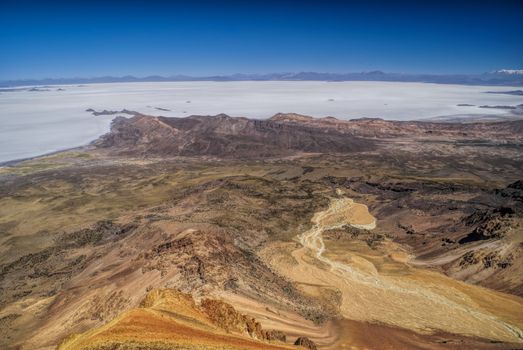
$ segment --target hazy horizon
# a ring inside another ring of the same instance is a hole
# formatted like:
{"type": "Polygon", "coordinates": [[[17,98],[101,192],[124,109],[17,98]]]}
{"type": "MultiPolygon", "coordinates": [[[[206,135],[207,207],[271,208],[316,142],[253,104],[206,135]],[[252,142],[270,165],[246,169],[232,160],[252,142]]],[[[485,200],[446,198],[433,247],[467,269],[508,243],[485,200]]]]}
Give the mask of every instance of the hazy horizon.
{"type": "Polygon", "coordinates": [[[186,77],[199,79],[200,78],[243,76],[260,76],[309,73],[320,74],[338,75],[361,74],[381,73],[385,74],[411,76],[474,76],[502,71],[513,70],[521,70],[523,75],[523,68],[501,67],[498,69],[474,73],[456,72],[452,73],[448,72],[422,72],[412,73],[397,71],[387,71],[379,69],[355,71],[323,71],[319,70],[315,71],[270,71],[253,73],[240,71],[232,73],[221,73],[217,72],[212,74],[196,75],[182,72],[170,74],[154,74],[142,75],[129,73],[125,74],[87,75],[52,76],[38,77],[22,77],[14,79],[5,79],[0,76],[0,82],[17,81],[25,81],[32,80],[36,81],[51,80],[65,80],[84,79],[86,80],[104,78],[123,78],[130,77],[140,79],[155,77],[168,78],[186,77]]]}

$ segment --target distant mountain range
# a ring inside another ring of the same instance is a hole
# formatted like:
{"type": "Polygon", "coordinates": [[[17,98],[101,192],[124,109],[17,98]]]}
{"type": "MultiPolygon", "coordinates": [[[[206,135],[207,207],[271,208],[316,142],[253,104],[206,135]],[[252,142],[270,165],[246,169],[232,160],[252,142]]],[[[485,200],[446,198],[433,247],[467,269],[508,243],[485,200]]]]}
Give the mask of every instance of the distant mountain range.
{"type": "Polygon", "coordinates": [[[219,75],[198,77],[183,75],[177,75],[165,77],[156,75],[144,77],[127,76],[119,77],[109,76],[90,78],[58,78],[15,80],[0,81],[0,87],[76,84],[132,82],[166,82],[189,81],[377,81],[400,82],[419,82],[447,84],[482,85],[517,86],[523,86],[523,70],[513,70],[504,69],[480,74],[454,74],[450,75],[418,74],[390,73],[379,71],[352,73],[328,73],[310,72],[288,73],[248,74],[219,75]]]}

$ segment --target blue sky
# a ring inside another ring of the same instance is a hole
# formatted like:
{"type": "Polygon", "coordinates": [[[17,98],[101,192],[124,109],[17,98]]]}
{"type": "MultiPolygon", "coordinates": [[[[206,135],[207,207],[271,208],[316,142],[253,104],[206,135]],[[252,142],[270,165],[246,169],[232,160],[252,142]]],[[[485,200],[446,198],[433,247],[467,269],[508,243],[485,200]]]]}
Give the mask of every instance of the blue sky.
{"type": "Polygon", "coordinates": [[[198,76],[220,74],[314,71],[323,72],[354,72],[374,70],[411,73],[478,73],[504,68],[523,69],[523,1],[436,1],[388,1],[343,2],[326,0],[322,1],[209,2],[205,1],[105,1],[35,2],[19,0],[1,0],[0,8],[0,81],[5,79],[113,76],[132,75],[136,76],[185,74],[198,76]]]}

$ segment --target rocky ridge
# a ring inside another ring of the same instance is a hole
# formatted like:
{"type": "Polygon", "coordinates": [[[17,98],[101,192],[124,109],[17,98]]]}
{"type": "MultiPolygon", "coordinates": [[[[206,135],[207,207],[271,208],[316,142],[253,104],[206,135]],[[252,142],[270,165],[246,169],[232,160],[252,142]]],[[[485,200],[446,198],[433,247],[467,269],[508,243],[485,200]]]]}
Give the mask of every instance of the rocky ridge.
{"type": "Polygon", "coordinates": [[[366,118],[346,121],[331,117],[315,118],[292,113],[280,114],[264,120],[231,117],[224,114],[213,116],[191,116],[184,118],[155,117],[137,114],[130,118],[118,117],[113,120],[111,131],[92,143],[97,147],[118,155],[149,156],[205,156],[231,158],[261,158],[293,155],[299,153],[350,153],[374,150],[379,147],[378,141],[398,140],[406,137],[413,138],[421,142],[452,138],[454,142],[472,143],[487,139],[491,142],[514,143],[519,144],[523,139],[523,120],[492,123],[472,123],[466,124],[423,122],[409,121],[405,122],[366,118]]]}
{"type": "MultiPolygon", "coordinates": [[[[181,348],[188,349],[275,349],[290,349],[294,347],[285,344],[286,338],[282,332],[263,329],[260,324],[254,318],[246,316],[236,311],[230,304],[214,299],[205,299],[198,305],[190,295],[171,289],[158,289],[149,292],[141,303],[139,308],[129,310],[104,326],[81,334],[71,334],[58,345],[57,350],[79,349],[86,350],[95,349],[99,350],[124,348],[129,349],[153,350],[181,348]]],[[[309,340],[307,343],[295,343],[315,350],[315,344],[309,340]]]]}

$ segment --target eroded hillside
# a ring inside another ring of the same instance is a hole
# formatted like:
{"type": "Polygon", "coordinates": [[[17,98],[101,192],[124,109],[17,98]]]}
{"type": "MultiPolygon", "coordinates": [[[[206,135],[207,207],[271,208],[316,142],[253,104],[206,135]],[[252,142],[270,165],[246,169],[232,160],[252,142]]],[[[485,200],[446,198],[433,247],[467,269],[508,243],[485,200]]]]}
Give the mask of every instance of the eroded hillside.
{"type": "Polygon", "coordinates": [[[264,330],[256,320],[239,313],[230,305],[221,301],[210,299],[204,299],[199,306],[194,301],[190,294],[185,294],[168,289],[150,291],[138,308],[127,311],[102,327],[90,331],[83,334],[70,335],[59,344],[56,350],[81,349],[85,350],[94,349],[112,349],[116,348],[135,349],[207,349],[240,349],[265,350],[292,349],[292,346],[285,346],[285,335],[280,332],[272,330],[264,330]]]}
{"type": "Polygon", "coordinates": [[[523,342],[522,255],[523,230],[522,136],[516,122],[460,125],[440,123],[405,123],[368,120],[343,122],[330,118],[317,120],[295,115],[279,115],[266,122],[226,117],[153,118],[142,115],[115,121],[112,133],[95,142],[93,147],[30,160],[0,170],[0,297],[1,348],[51,349],[64,339],[63,348],[86,347],[95,338],[105,350],[117,343],[145,347],[161,338],[163,348],[178,348],[194,337],[212,340],[198,348],[290,347],[298,337],[310,337],[320,348],[379,348],[385,341],[393,348],[515,348],[523,342]],[[208,298],[231,304],[240,313],[256,319],[262,328],[286,336],[286,341],[278,344],[219,326],[200,308],[208,298]],[[159,289],[179,302],[139,307],[150,291],[159,289]],[[195,302],[180,297],[175,290],[190,294],[195,302]],[[182,340],[169,334],[188,334],[182,340]]]}

